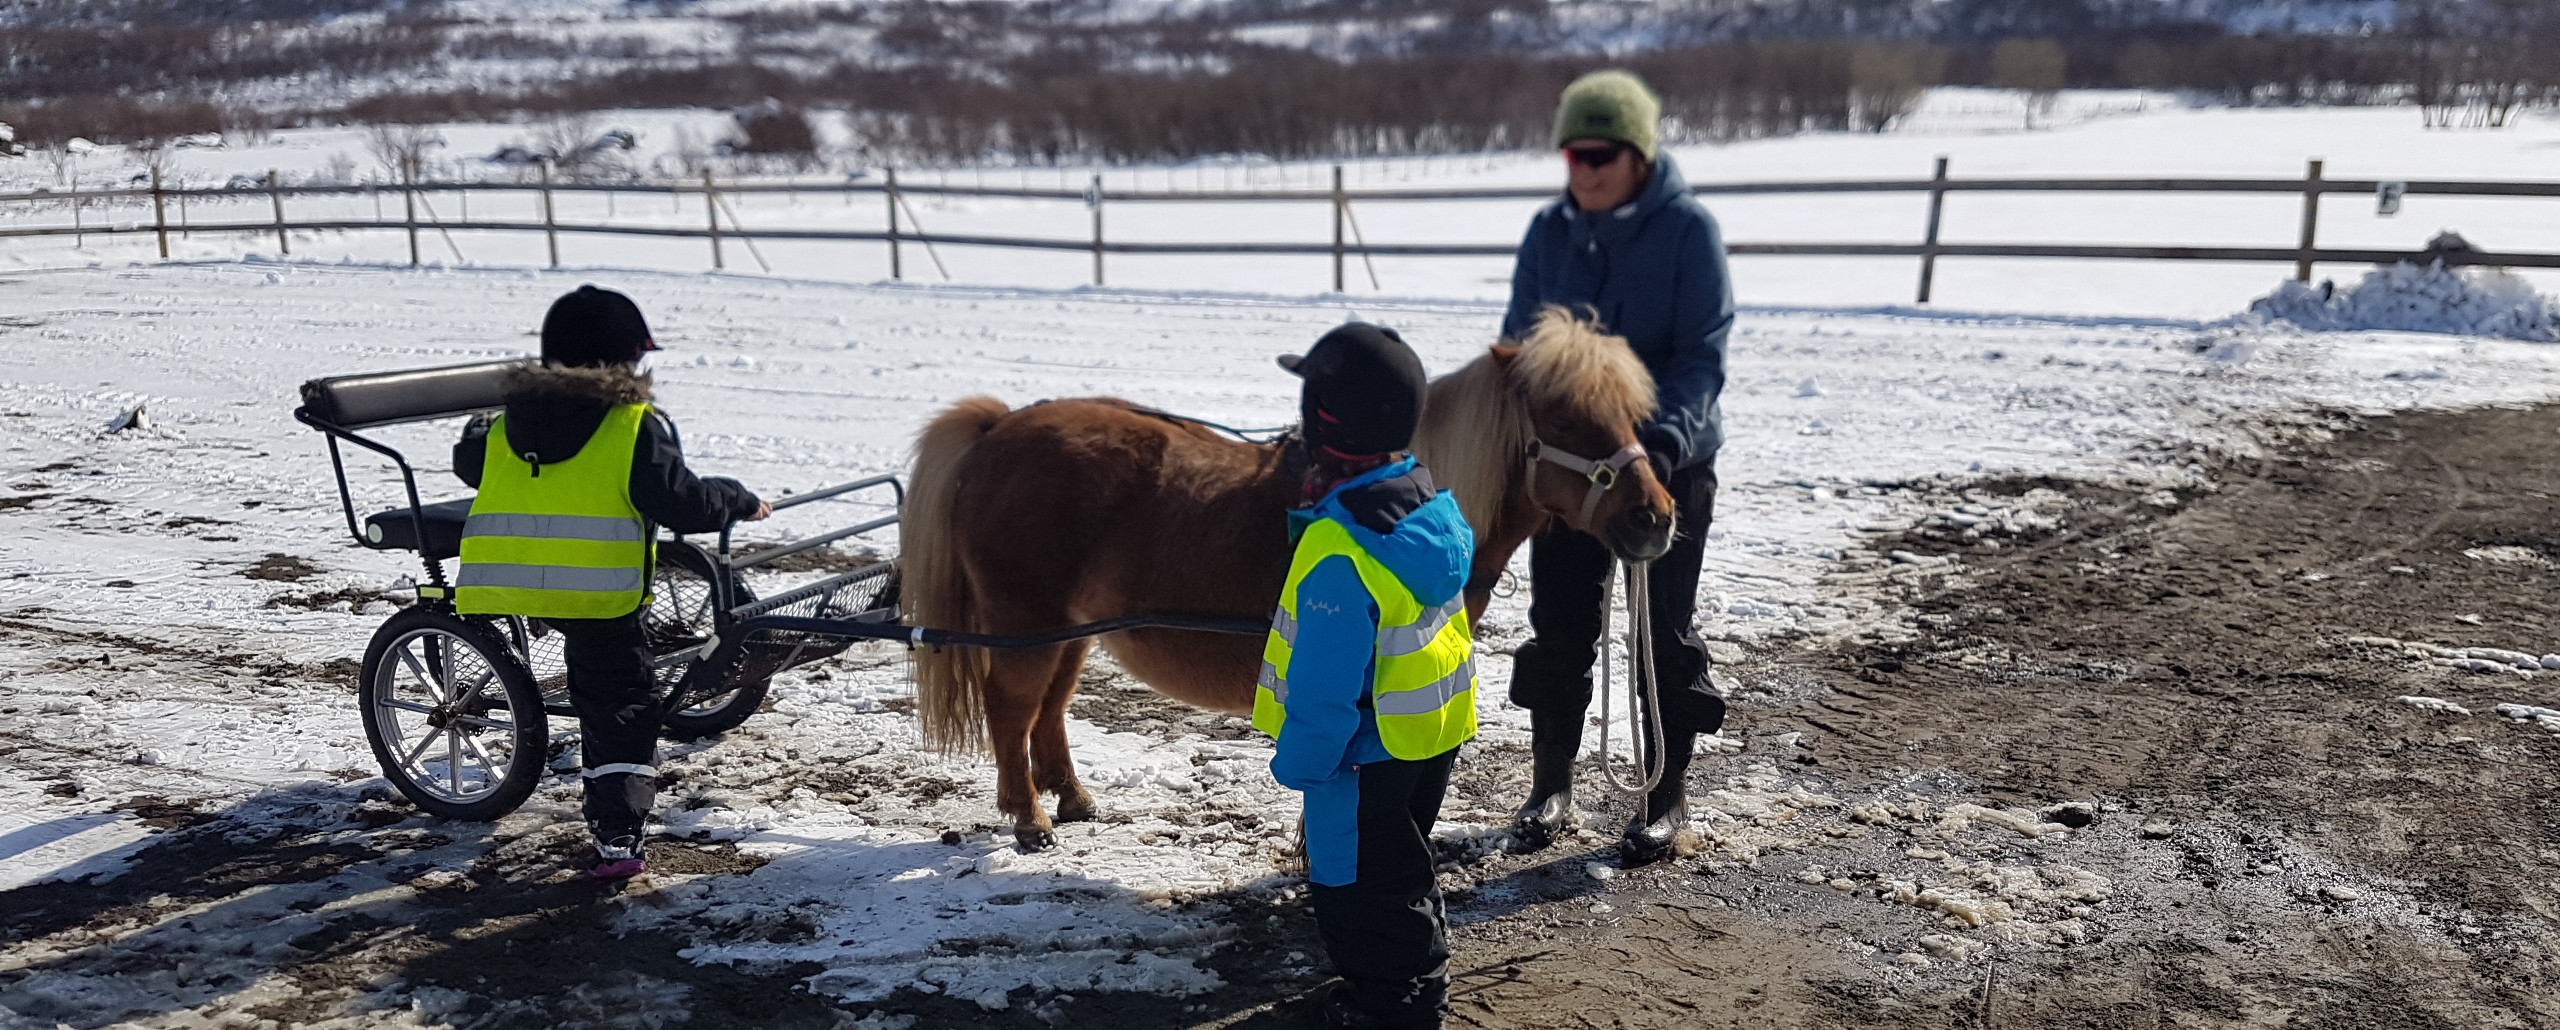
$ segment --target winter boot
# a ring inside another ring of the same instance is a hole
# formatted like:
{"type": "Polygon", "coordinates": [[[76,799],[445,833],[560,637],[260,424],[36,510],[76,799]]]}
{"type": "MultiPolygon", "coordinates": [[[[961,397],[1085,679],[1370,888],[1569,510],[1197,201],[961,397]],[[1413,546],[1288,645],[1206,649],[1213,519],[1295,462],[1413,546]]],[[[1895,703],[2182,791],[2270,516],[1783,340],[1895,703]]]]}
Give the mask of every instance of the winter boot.
{"type": "Polygon", "coordinates": [[[1549,844],[1557,833],[1579,824],[1572,797],[1573,764],[1577,758],[1584,728],[1584,712],[1579,709],[1535,709],[1531,711],[1533,780],[1529,798],[1515,816],[1514,830],[1524,850],[1537,850],[1549,844]]]}
{"type": "Polygon", "coordinates": [[[601,880],[626,879],[646,872],[647,864],[641,839],[637,836],[621,836],[608,841],[599,837],[594,841],[599,861],[588,870],[591,878],[601,880]]]}
{"type": "Polygon", "coordinates": [[[1695,736],[1686,732],[1672,731],[1665,734],[1663,778],[1644,798],[1642,807],[1626,828],[1621,843],[1621,858],[1625,865],[1641,865],[1669,857],[1683,846],[1682,837],[1688,833],[1689,818],[1686,803],[1685,776],[1694,754],[1695,736]]]}
{"type": "Polygon", "coordinates": [[[1424,1012],[1397,1019],[1382,1018],[1360,1005],[1353,989],[1347,984],[1337,984],[1321,1002],[1322,1017],[1328,1030],[1436,1030],[1444,1024],[1441,1016],[1431,1012],[1424,1012]]]}

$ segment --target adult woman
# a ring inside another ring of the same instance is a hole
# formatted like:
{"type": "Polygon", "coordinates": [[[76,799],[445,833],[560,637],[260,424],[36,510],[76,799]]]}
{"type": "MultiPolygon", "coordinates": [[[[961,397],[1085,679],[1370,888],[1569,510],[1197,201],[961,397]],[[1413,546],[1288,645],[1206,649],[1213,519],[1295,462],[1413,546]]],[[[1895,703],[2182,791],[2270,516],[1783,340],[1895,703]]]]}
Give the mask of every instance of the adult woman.
{"type": "MultiPolygon", "coordinates": [[[[1567,193],[1535,216],[1519,250],[1503,335],[1516,338],[1527,331],[1541,309],[1551,304],[1586,309],[1629,343],[1656,380],[1659,410],[1640,434],[1654,471],[1671,493],[1679,511],[1674,546],[1651,568],[1649,613],[1661,711],[1645,713],[1664,727],[1664,776],[1626,830],[1622,848],[1630,859],[1649,860],[1667,853],[1687,821],[1684,778],[1697,734],[1719,730],[1726,706],[1708,678],[1709,655],[1691,623],[1716,485],[1713,460],[1722,441],[1718,404],[1733,306],[1723,247],[1715,221],[1697,202],[1670,156],[1658,150],[1660,103],[1639,79],[1624,71],[1601,71],[1577,79],[1562,93],[1554,137],[1568,164],[1567,193]]],[[[1534,767],[1532,792],[1517,818],[1524,837],[1535,843],[1572,822],[1571,775],[1589,703],[1611,557],[1600,541],[1558,523],[1532,540],[1532,639],[1516,655],[1510,697],[1532,713],[1534,767]]]]}

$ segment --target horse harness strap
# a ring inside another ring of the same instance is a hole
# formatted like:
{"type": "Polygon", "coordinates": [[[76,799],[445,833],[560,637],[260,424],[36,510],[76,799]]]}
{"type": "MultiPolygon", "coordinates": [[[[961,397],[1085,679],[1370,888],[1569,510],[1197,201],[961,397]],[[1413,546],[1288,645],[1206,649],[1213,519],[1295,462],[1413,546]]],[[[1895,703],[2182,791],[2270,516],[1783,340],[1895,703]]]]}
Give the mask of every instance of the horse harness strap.
{"type": "Polygon", "coordinates": [[[1631,442],[1605,459],[1594,461],[1557,448],[1541,440],[1536,440],[1529,451],[1529,462],[1533,469],[1538,461],[1552,462],[1586,478],[1592,484],[1577,519],[1577,524],[1587,532],[1593,531],[1590,520],[1603,496],[1614,487],[1625,469],[1646,457],[1647,453],[1641,443],[1631,442]]]}

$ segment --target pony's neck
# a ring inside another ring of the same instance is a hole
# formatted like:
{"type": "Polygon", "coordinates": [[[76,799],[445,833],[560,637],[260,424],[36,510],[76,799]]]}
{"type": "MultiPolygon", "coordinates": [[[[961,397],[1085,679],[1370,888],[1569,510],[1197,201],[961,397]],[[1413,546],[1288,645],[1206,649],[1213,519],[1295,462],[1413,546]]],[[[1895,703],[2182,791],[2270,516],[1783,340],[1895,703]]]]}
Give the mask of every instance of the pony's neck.
{"type": "MultiPolygon", "coordinates": [[[[1521,491],[1521,464],[1533,433],[1524,396],[1507,381],[1504,365],[1488,353],[1430,385],[1415,448],[1416,456],[1430,469],[1436,481],[1451,490],[1476,533],[1480,565],[1490,548],[1501,545],[1518,525],[1534,522],[1534,503],[1521,491]]],[[[1504,561],[1524,534],[1501,548],[1504,561]]]]}

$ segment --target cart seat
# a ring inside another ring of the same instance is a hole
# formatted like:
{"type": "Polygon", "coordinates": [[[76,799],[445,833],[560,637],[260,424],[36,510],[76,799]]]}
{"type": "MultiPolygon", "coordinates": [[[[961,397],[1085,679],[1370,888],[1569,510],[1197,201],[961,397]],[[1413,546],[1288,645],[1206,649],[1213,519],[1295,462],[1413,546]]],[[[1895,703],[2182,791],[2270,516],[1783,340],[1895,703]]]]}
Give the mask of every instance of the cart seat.
{"type": "Polygon", "coordinates": [[[402,507],[376,513],[364,519],[364,538],[369,546],[378,549],[419,551],[423,557],[434,560],[457,557],[473,498],[465,497],[425,505],[419,512],[423,517],[425,536],[422,546],[410,508],[402,507]]]}
{"type": "Polygon", "coordinates": [[[526,364],[521,359],[432,368],[332,377],[307,381],[301,388],[305,412],[341,429],[361,429],[496,410],[504,404],[500,393],[508,374],[526,364]]]}

